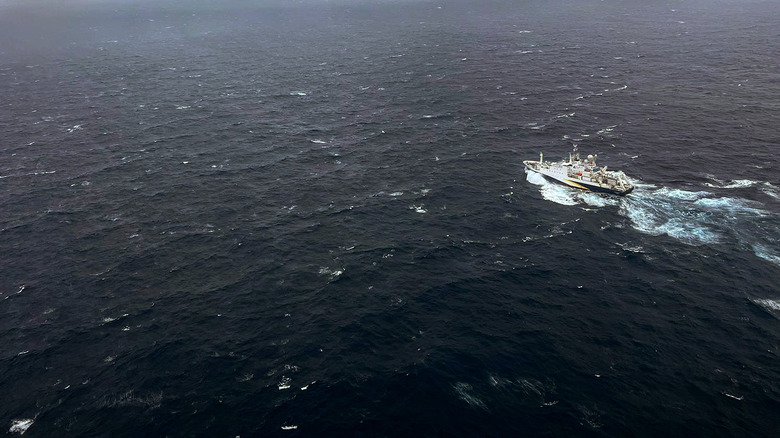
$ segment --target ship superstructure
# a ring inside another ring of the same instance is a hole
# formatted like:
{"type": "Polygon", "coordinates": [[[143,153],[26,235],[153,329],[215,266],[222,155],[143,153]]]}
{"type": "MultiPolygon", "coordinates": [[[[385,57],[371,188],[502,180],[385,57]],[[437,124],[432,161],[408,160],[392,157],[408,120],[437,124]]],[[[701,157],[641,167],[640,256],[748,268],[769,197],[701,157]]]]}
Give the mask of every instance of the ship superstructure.
{"type": "Polygon", "coordinates": [[[580,154],[576,143],[567,160],[556,162],[544,161],[544,155],[540,153],[539,161],[527,160],[522,162],[528,170],[539,173],[548,179],[579,189],[623,195],[630,193],[634,188],[626,175],[621,171],[609,171],[606,166],[597,166],[596,161],[597,155],[588,155],[584,160],[580,158],[580,154]]]}

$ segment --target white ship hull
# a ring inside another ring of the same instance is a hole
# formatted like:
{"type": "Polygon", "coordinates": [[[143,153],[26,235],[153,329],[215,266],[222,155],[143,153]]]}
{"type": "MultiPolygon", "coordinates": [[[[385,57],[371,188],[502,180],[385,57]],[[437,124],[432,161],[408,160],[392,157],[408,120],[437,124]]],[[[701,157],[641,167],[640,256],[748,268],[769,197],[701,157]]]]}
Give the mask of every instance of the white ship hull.
{"type": "Polygon", "coordinates": [[[527,170],[541,174],[547,179],[571,187],[589,191],[602,192],[624,196],[633,190],[633,186],[623,172],[608,171],[595,165],[595,157],[589,156],[587,160],[580,160],[575,146],[574,153],[568,161],[554,162],[544,161],[541,155],[539,161],[527,160],[522,162],[527,170]]]}

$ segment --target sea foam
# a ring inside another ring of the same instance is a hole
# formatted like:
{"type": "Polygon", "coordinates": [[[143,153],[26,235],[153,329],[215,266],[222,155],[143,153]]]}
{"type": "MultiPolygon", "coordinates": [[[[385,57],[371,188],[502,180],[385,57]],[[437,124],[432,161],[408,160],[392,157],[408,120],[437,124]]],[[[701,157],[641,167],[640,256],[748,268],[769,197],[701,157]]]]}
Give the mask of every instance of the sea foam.
{"type": "MultiPolygon", "coordinates": [[[[726,241],[736,241],[752,249],[756,256],[780,266],[780,252],[773,248],[775,243],[771,236],[778,231],[779,225],[772,221],[772,216],[760,202],[736,197],[719,197],[708,191],[661,187],[636,181],[634,192],[624,197],[609,196],[576,189],[548,181],[538,173],[526,171],[528,182],[539,186],[540,193],[545,200],[568,206],[581,205],[598,208],[617,206],[619,214],[629,220],[632,227],[639,232],[655,236],[665,235],[689,245],[717,244],[726,241]]],[[[721,186],[748,187],[759,183],[747,180],[737,180],[721,186]]]]}

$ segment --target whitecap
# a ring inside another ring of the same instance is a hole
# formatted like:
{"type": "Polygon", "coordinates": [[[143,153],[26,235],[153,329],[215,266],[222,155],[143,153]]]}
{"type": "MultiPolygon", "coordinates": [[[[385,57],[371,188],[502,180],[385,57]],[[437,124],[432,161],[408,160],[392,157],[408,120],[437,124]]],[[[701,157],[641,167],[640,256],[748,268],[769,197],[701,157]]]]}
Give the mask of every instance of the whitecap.
{"type": "Polygon", "coordinates": [[[780,300],[766,299],[761,299],[755,298],[757,299],[751,299],[751,301],[767,310],[772,311],[780,311],[780,300]]]}
{"type": "Polygon", "coordinates": [[[705,191],[688,191],[680,189],[674,189],[666,187],[659,188],[654,194],[660,196],[677,199],[683,200],[694,201],[703,197],[710,195],[710,193],[705,191]]]}
{"type": "Polygon", "coordinates": [[[740,188],[745,188],[754,186],[760,183],[759,181],[755,181],[747,179],[742,179],[732,180],[726,183],[713,178],[713,180],[720,184],[705,183],[705,185],[711,187],[727,189],[740,188]]]}
{"type": "Polygon", "coordinates": [[[780,256],[764,245],[760,244],[753,244],[752,247],[755,255],[776,265],[780,266],[780,256]]]}
{"type": "Polygon", "coordinates": [[[655,231],[661,234],[665,234],[687,243],[717,243],[720,239],[719,234],[706,226],[697,226],[684,219],[675,219],[670,220],[663,224],[655,228],[655,231]]]}
{"type": "Polygon", "coordinates": [[[597,134],[603,134],[607,133],[612,132],[617,125],[611,125],[609,126],[604,128],[597,131],[597,134]]]}
{"type": "Polygon", "coordinates": [[[777,187],[768,182],[764,182],[760,190],[764,193],[776,199],[780,199],[780,192],[777,187]]]}
{"type": "Polygon", "coordinates": [[[474,389],[469,383],[458,382],[453,385],[454,390],[458,396],[458,398],[466,402],[468,405],[486,410],[487,410],[487,406],[482,400],[470,393],[474,389]]]}
{"type": "Polygon", "coordinates": [[[8,433],[17,433],[21,435],[25,433],[34,422],[34,419],[13,419],[8,433]]]}
{"type": "Polygon", "coordinates": [[[620,246],[623,250],[636,253],[643,253],[645,249],[641,246],[637,245],[632,245],[628,243],[623,244],[619,243],[616,243],[616,245],[620,246]]]}
{"type": "Polygon", "coordinates": [[[311,139],[309,140],[311,143],[318,144],[327,144],[328,142],[323,140],[317,139],[311,139]]]}
{"type": "Polygon", "coordinates": [[[417,205],[413,205],[408,208],[418,213],[423,214],[427,213],[427,211],[424,207],[423,205],[415,206],[417,205]]]}
{"type": "Polygon", "coordinates": [[[738,212],[745,212],[750,213],[756,216],[761,216],[767,213],[758,207],[758,203],[749,200],[737,198],[722,197],[720,198],[704,198],[698,199],[693,203],[695,205],[711,209],[720,209],[721,211],[738,212]]]}
{"type": "Polygon", "coordinates": [[[321,275],[327,275],[331,281],[338,279],[344,272],[344,270],[342,269],[331,269],[327,267],[321,267],[318,272],[321,275]]]}

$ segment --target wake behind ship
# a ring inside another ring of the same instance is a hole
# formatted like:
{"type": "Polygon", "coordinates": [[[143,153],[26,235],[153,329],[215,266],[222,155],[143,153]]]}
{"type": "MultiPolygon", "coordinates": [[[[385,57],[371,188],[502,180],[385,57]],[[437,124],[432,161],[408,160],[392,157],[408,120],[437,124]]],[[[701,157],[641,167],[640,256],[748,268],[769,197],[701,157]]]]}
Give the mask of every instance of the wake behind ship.
{"type": "Polygon", "coordinates": [[[526,169],[540,174],[548,179],[568,186],[586,190],[615,194],[623,196],[631,192],[634,188],[626,175],[621,171],[609,171],[606,166],[601,167],[596,164],[596,156],[588,155],[585,160],[581,160],[577,145],[574,145],[573,150],[568,159],[557,162],[544,161],[543,154],[540,153],[539,161],[527,160],[523,161],[526,169]]]}

